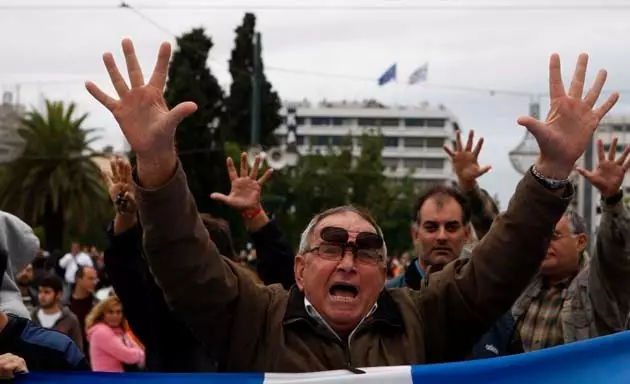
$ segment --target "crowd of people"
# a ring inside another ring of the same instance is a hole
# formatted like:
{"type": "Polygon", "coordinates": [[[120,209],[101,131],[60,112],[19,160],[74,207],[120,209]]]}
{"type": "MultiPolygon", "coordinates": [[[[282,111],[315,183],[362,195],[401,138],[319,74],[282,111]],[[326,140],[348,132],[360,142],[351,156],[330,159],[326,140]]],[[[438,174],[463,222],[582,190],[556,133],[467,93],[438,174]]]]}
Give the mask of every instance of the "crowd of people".
{"type": "Polygon", "coordinates": [[[261,204],[262,184],[273,175],[269,169],[259,178],[260,157],[249,170],[246,154],[242,154],[238,171],[229,157],[226,165],[232,183],[229,195],[214,193],[210,197],[240,212],[254,248],[248,257],[235,251],[227,221],[198,212],[175,150],[174,133],[178,123],[195,111],[195,103],[185,102],[169,110],[162,96],[171,46],[161,45],[154,73],[146,85],[130,40],[122,41],[130,80],[128,86],[109,53],[102,57],[120,100],[109,97],[91,82],[86,89],[113,114],[138,158],[135,171],[125,159],[114,158],[104,179],[116,212],[108,229],[108,247],[102,252],[75,244],[66,255],[49,255],[39,249],[37,239],[23,222],[7,213],[0,216],[0,263],[4,277],[0,301],[0,375],[7,377],[30,371],[87,370],[114,372],[304,372],[342,369],[361,374],[363,367],[436,363],[496,357],[534,351],[624,331],[630,320],[630,217],[623,203],[622,181],[630,165],[630,146],[617,155],[615,141],[607,154],[598,142],[599,162],[594,170],[577,169],[602,195],[603,213],[598,233],[590,240],[582,217],[567,208],[574,192],[568,178],[603,116],[613,107],[619,95],[613,94],[599,107],[594,107],[607,77],[601,70],[589,91],[582,95],[588,57],[581,54],[568,92],[561,81],[559,56],[550,56],[551,110],[545,122],[526,117],[518,119],[538,141],[541,156],[519,183],[506,211],[502,212],[476,181],[491,168],[478,165],[483,143],[471,130],[465,143],[458,131],[455,148],[445,147],[458,179],[457,187],[438,185],[421,192],[410,218],[410,245],[413,256],[390,258],[382,231],[368,210],[352,206],[333,207],[314,216],[303,232],[297,250],[288,245],[277,223],[268,216],[261,204]],[[37,344],[26,339],[39,333],[37,344]],[[586,249],[594,241],[592,256],[586,249]]]}

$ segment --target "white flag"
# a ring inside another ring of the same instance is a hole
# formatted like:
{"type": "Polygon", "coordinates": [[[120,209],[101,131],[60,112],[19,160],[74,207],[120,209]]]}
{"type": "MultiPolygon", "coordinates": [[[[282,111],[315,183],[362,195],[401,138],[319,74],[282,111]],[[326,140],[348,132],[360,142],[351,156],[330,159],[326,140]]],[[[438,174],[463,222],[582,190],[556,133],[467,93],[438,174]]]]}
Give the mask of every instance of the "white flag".
{"type": "Polygon", "coordinates": [[[426,63],[419,67],[415,70],[413,72],[410,76],[408,82],[409,85],[413,85],[417,83],[422,82],[427,80],[428,70],[428,63],[426,63]]]}

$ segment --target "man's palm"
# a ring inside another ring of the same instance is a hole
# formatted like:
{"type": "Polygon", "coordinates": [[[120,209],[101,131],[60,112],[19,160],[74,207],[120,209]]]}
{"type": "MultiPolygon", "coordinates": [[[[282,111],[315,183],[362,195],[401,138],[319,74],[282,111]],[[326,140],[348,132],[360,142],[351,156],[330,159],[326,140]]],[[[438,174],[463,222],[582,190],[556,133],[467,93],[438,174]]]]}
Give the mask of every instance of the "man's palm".
{"type": "Polygon", "coordinates": [[[253,209],[257,207],[260,201],[261,195],[261,185],[254,179],[247,177],[232,180],[232,187],[230,193],[225,201],[226,204],[237,210],[242,210],[253,209]]]}

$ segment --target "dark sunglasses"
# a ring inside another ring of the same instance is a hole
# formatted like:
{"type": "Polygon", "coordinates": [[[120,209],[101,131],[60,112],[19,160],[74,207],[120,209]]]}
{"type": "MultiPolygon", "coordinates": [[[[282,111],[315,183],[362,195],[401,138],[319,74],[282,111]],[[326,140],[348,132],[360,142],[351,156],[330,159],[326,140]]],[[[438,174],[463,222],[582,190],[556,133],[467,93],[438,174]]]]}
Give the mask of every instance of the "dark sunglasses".
{"type": "Polygon", "coordinates": [[[330,260],[341,260],[345,253],[346,249],[350,248],[356,260],[360,262],[371,264],[375,264],[383,260],[382,250],[384,242],[382,237],[377,234],[369,232],[362,232],[357,235],[354,242],[348,242],[350,235],[346,229],[338,227],[326,227],[321,230],[320,235],[323,242],[308,251],[316,253],[321,257],[330,260]]]}

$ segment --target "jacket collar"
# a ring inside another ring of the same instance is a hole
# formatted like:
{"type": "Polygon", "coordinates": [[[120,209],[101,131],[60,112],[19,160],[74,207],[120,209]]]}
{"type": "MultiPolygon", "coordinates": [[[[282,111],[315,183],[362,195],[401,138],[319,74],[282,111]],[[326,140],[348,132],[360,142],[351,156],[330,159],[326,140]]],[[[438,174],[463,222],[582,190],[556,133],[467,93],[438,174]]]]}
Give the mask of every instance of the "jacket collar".
{"type": "MultiPolygon", "coordinates": [[[[398,306],[389,292],[385,289],[381,291],[377,303],[376,309],[370,317],[364,321],[364,325],[372,326],[376,324],[395,329],[404,329],[404,322],[398,306]]],[[[290,290],[285,315],[283,319],[283,324],[287,325],[298,322],[305,322],[317,329],[321,329],[322,325],[307,312],[304,299],[304,294],[294,285],[290,290]]],[[[331,333],[326,330],[327,334],[331,333]]]]}
{"type": "Polygon", "coordinates": [[[406,269],[405,273],[404,278],[408,287],[414,290],[420,290],[422,281],[425,276],[425,272],[421,270],[418,259],[417,259],[409,265],[406,269]]]}

